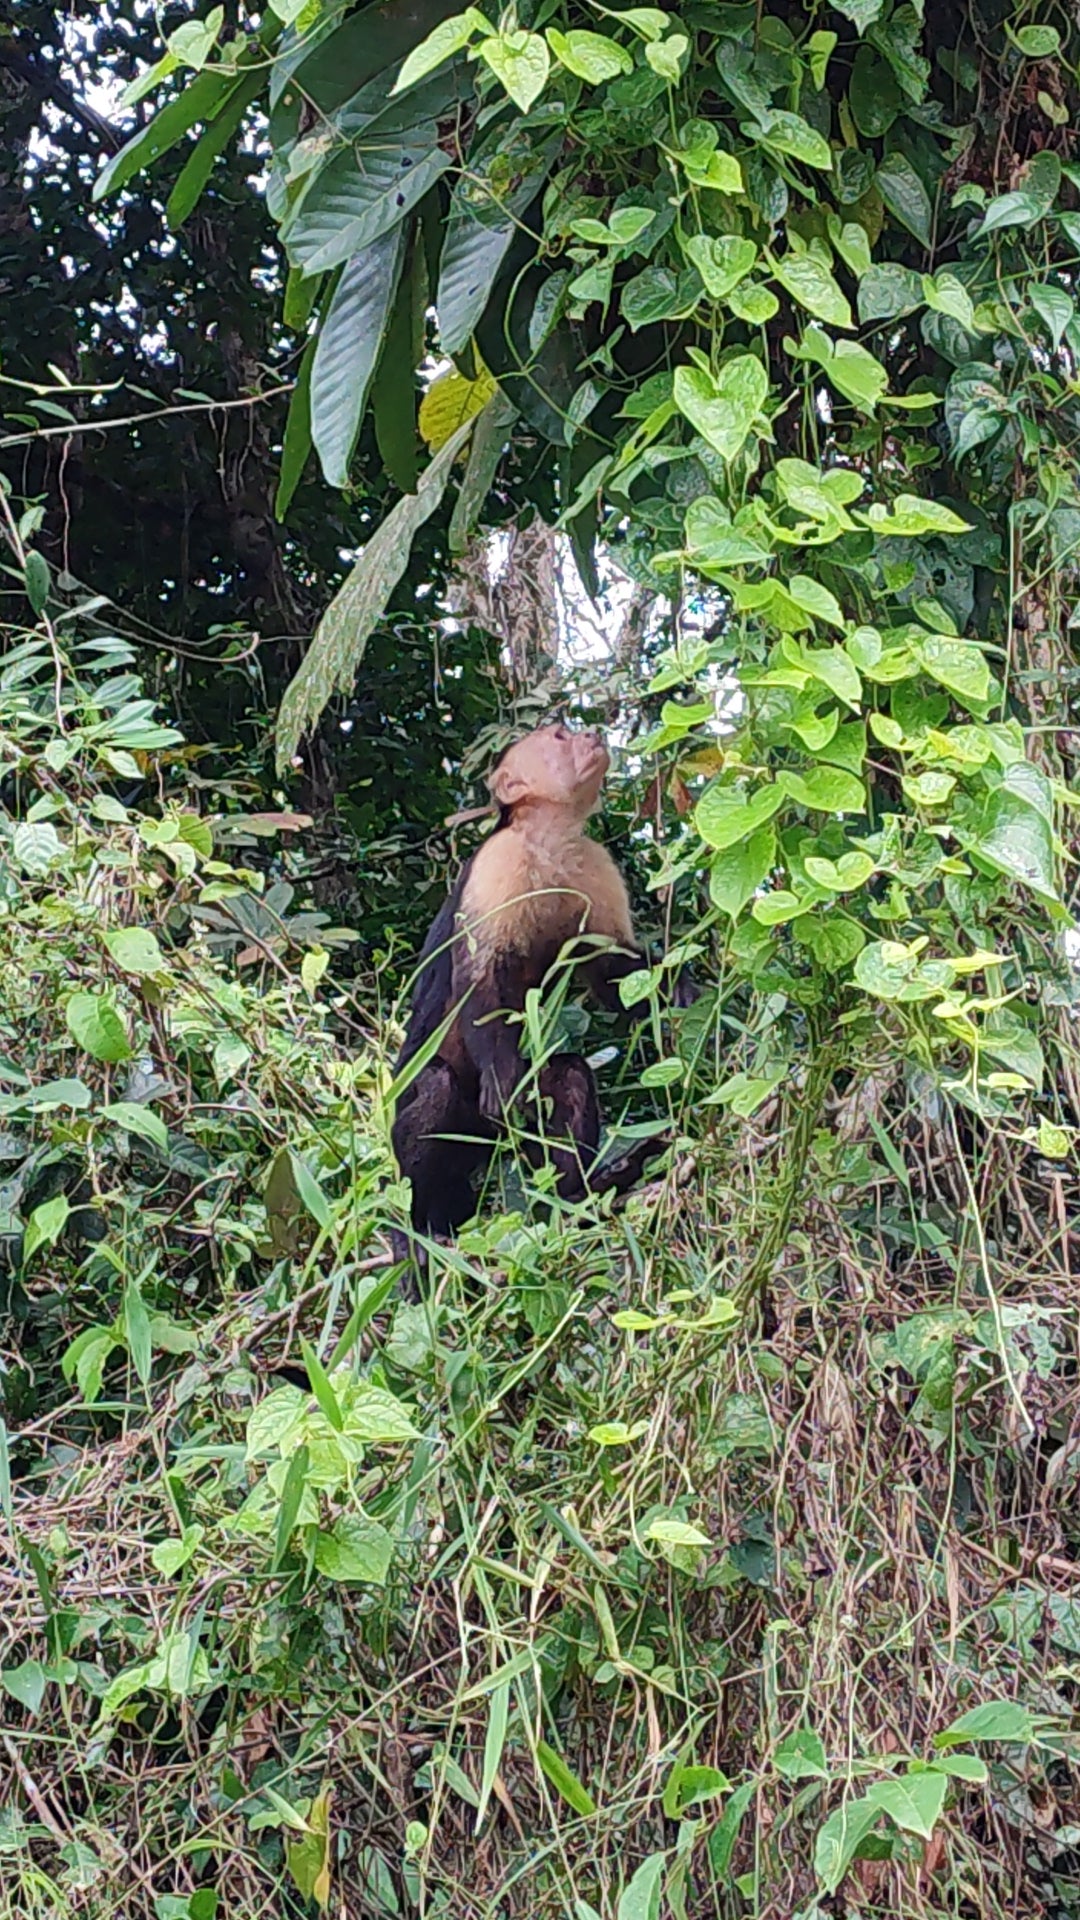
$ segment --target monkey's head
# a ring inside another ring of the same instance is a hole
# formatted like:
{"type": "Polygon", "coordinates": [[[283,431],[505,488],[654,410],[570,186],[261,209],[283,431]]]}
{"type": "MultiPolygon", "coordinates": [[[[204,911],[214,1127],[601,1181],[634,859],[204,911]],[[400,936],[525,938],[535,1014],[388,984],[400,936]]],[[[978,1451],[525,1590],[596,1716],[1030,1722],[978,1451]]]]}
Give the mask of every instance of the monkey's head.
{"type": "Polygon", "coordinates": [[[528,802],[564,808],[583,820],[595,809],[611,759],[597,731],[575,731],[558,723],[537,730],[511,746],[494,767],[488,782],[492,795],[505,817],[528,802]]]}

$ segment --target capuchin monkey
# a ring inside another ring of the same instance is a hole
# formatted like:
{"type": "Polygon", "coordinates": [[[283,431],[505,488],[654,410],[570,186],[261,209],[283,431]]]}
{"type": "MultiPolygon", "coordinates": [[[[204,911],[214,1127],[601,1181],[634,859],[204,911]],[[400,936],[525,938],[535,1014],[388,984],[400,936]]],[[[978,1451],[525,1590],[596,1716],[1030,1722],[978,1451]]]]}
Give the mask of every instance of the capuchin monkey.
{"type": "MultiPolygon", "coordinates": [[[[529,990],[540,986],[566,943],[581,942],[577,966],[603,1007],[619,1009],[618,982],[643,963],[624,882],[609,852],[585,835],[585,823],[596,808],[610,758],[598,734],[559,725],[545,726],[516,743],[497,762],[488,783],[500,813],[497,828],[463,868],[425,940],[405,1041],[395,1067],[395,1078],[454,1013],[437,1049],[399,1098],[391,1136],[399,1168],[412,1182],[412,1230],[433,1237],[450,1237],[476,1211],[470,1180],[490,1159],[495,1141],[508,1122],[528,1067],[520,1048],[521,1023],[506,1016],[522,1012],[529,990]]],[[[566,1052],[552,1057],[535,1076],[560,1197],[573,1202],[589,1192],[626,1191],[664,1144],[656,1138],[640,1142],[590,1175],[599,1147],[600,1115],[594,1076],[582,1056],[566,1052]]],[[[676,1005],[689,1005],[697,992],[684,973],[674,992],[676,1005]]],[[[396,1257],[406,1257],[409,1247],[395,1234],[396,1257]]]]}

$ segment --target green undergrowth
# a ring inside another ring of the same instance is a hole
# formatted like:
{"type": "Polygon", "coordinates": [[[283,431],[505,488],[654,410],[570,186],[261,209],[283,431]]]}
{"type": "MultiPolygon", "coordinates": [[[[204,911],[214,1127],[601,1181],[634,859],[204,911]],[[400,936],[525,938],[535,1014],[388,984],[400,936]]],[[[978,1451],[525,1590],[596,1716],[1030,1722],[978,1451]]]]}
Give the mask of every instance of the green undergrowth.
{"type": "Polygon", "coordinates": [[[483,1213],[455,1250],[438,1250],[422,1302],[402,1298],[385,1233],[400,1211],[386,1128],[393,1021],[372,991],[335,985],[335,932],[293,892],[280,817],[207,817],[192,801],[178,737],[152,714],[118,642],[60,643],[52,630],[9,648],[0,678],[6,813],[0,824],[3,1317],[0,1339],[0,1914],[206,1920],[306,1914],[639,1920],[714,1915],[1079,1915],[1080,1816],[1073,1723],[1080,1666],[1075,1240],[1064,1228],[1067,1173],[925,1097],[882,1026],[857,1041],[807,1025],[802,1058],[782,1085],[755,1083],[737,1027],[698,1026],[694,1046],[712,1075],[720,1041],[731,1075],[711,1104],[688,1063],[670,1165],[620,1211],[483,1213]]]}

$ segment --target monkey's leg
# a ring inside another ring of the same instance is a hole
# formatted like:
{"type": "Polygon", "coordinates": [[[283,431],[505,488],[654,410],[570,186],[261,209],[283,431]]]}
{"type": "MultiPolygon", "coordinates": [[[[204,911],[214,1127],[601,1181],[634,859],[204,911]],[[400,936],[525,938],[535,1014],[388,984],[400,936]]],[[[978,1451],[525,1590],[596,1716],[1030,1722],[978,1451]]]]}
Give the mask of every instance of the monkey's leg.
{"type": "Polygon", "coordinates": [[[492,1148],[491,1133],[474,1103],[468,1100],[450,1064],[437,1057],[424,1067],[398,1107],[392,1130],[392,1145],[401,1172],[412,1184],[411,1222],[414,1230],[433,1236],[451,1236],[474,1212],[474,1199],[470,1183],[473,1172],[487,1163],[492,1148]]]}
{"type": "MultiPolygon", "coordinates": [[[[664,1151],[668,1141],[663,1134],[630,1144],[623,1152],[596,1166],[600,1129],[600,1115],[595,1081],[587,1062],[577,1054],[556,1055],[540,1073],[539,1084],[545,1112],[544,1130],[550,1155],[558,1174],[557,1190],[561,1198],[572,1201],[583,1199],[586,1193],[600,1194],[610,1191],[624,1195],[639,1181],[646,1165],[664,1151]],[[558,1144],[559,1140],[569,1141],[565,1147],[558,1144]]],[[[539,1159],[539,1152],[534,1149],[529,1158],[539,1159]]]]}
{"type": "Polygon", "coordinates": [[[540,1128],[542,1140],[530,1148],[529,1156],[536,1164],[541,1158],[545,1144],[557,1174],[556,1189],[562,1199],[581,1200],[588,1188],[588,1174],[599,1147],[600,1117],[595,1081],[591,1070],[581,1055],[557,1054],[541,1069],[538,1080],[541,1103],[540,1128]]]}

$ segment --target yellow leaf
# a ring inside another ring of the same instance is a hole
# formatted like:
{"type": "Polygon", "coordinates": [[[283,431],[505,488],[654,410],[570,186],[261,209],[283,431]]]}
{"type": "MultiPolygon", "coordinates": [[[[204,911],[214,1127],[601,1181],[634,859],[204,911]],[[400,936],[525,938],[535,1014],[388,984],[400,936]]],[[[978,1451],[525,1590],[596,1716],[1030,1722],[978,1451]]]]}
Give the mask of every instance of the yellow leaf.
{"type": "Polygon", "coordinates": [[[426,391],[419,409],[419,430],[431,452],[436,453],[461,426],[478,414],[495,392],[497,383],[492,375],[482,368],[478,378],[471,381],[455,369],[439,376],[426,391]]]}

